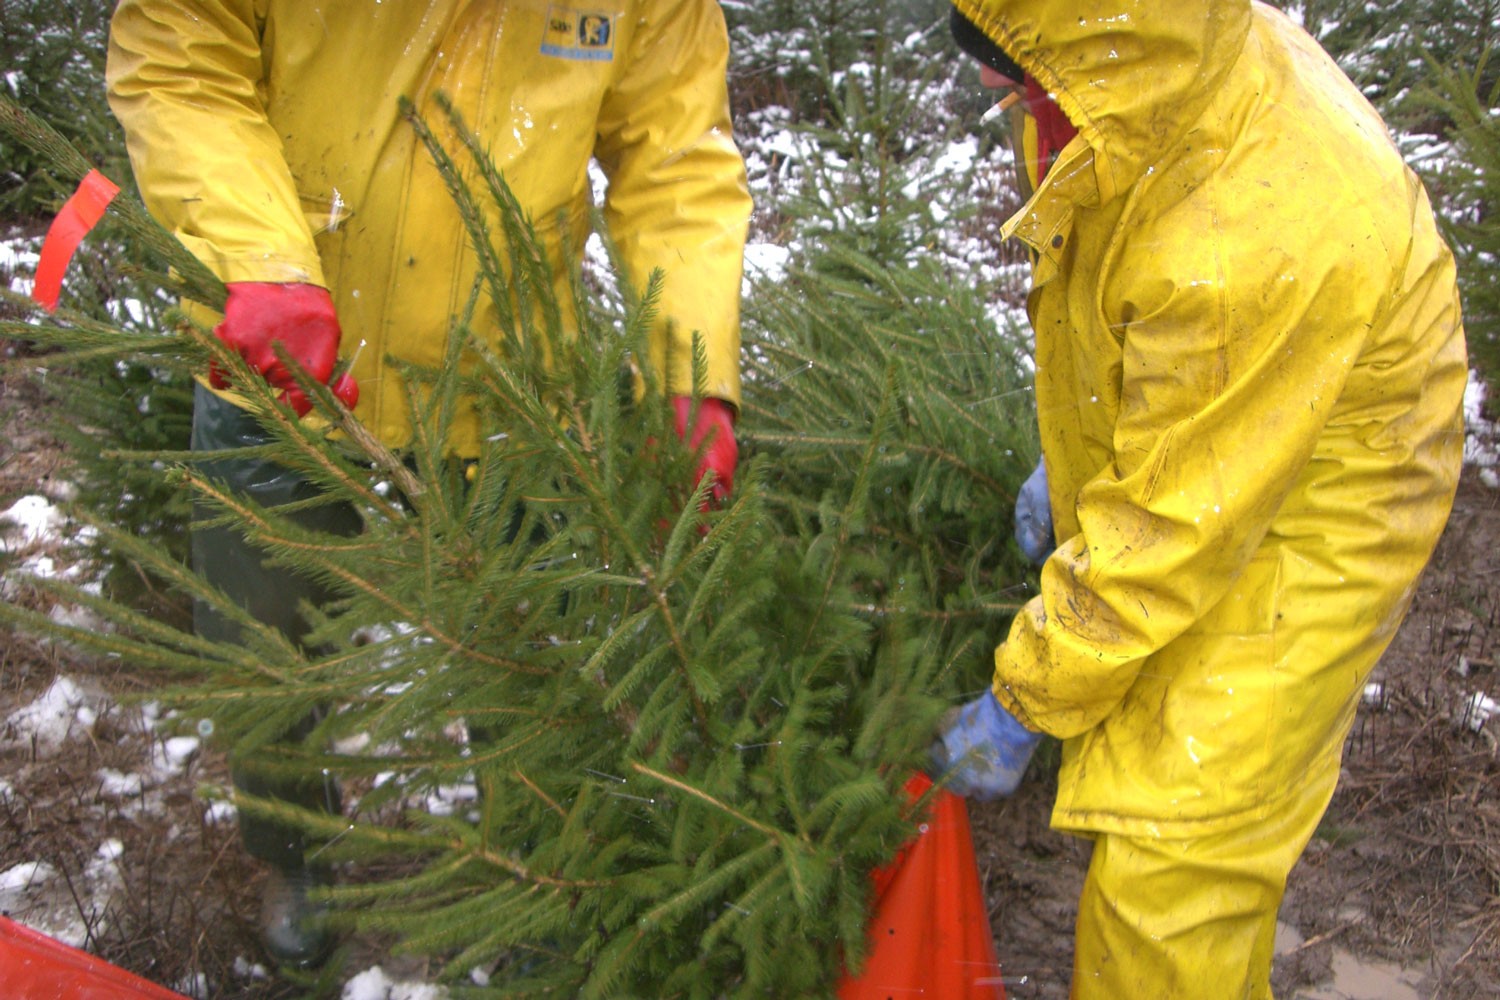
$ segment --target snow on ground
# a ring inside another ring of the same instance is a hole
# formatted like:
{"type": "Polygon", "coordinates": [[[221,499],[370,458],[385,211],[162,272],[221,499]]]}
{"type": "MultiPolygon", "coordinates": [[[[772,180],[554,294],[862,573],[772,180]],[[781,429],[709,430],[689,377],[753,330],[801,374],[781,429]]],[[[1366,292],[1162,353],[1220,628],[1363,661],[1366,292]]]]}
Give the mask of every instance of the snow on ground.
{"type": "Polygon", "coordinates": [[[446,995],[446,991],[432,985],[393,980],[377,965],[347,980],[343,990],[342,1000],[438,1000],[446,995]]]}
{"type": "Polygon", "coordinates": [[[101,845],[81,876],[64,877],[49,864],[33,861],[16,864],[0,872],[0,912],[23,914],[26,925],[75,948],[81,948],[87,940],[91,924],[97,934],[107,917],[109,900],[124,884],[117,864],[123,848],[120,841],[110,838],[101,845]]]}
{"type": "Polygon", "coordinates": [[[0,275],[10,275],[9,288],[18,294],[29,295],[33,286],[32,276],[40,259],[36,241],[28,240],[0,240],[0,275]]]}
{"type": "Polygon", "coordinates": [[[1500,428],[1484,419],[1482,409],[1486,396],[1486,389],[1472,373],[1464,400],[1466,432],[1464,463],[1478,467],[1482,481],[1491,488],[1500,488],[1500,438],[1500,428]]]}
{"type": "MultiPolygon", "coordinates": [[[[0,719],[0,744],[25,746],[41,762],[60,754],[70,742],[94,739],[101,720],[108,719],[116,731],[142,735],[143,753],[134,769],[100,767],[95,774],[99,794],[120,815],[165,814],[164,797],[169,780],[180,775],[202,748],[199,736],[175,734],[172,717],[154,702],[124,707],[87,679],[61,674],[33,700],[0,719]]],[[[0,912],[71,947],[82,948],[108,926],[113,900],[125,887],[119,868],[124,846],[113,837],[102,842],[82,872],[63,872],[43,861],[7,859],[0,869],[0,912]]],[[[82,529],[48,496],[32,495],[18,499],[0,513],[0,553],[18,557],[0,581],[0,596],[10,599],[25,578],[62,576],[81,586],[96,590],[86,562],[55,556],[88,540],[82,529]]],[[[428,983],[397,980],[377,966],[354,974],[343,985],[342,1000],[439,1000],[447,991],[428,983]]],[[[449,811],[466,799],[467,789],[440,789],[428,805],[433,812],[449,811]]],[[[236,814],[232,802],[217,799],[205,805],[206,823],[234,823],[236,814]]],[[[198,981],[164,984],[191,998],[219,993],[223,985],[198,981]]],[[[85,628],[99,625],[84,609],[58,609],[52,619],[85,628]]],[[[265,969],[247,956],[235,964],[243,978],[265,978],[265,969]]],[[[18,795],[10,780],[0,777],[0,804],[18,795]]]]}
{"type": "Polygon", "coordinates": [[[102,713],[109,710],[107,699],[99,692],[86,690],[68,676],[59,676],[45,692],[33,702],[12,712],[5,720],[8,742],[31,744],[39,757],[53,756],[76,731],[83,732],[92,728],[102,713]]]}

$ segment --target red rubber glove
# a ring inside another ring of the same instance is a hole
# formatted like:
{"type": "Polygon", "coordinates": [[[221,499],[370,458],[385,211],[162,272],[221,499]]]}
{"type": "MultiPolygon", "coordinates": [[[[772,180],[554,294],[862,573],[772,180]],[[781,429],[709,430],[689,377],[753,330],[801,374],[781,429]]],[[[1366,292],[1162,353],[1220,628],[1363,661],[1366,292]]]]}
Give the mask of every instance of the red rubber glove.
{"type": "MultiPolygon", "coordinates": [[[[341,332],[329,291],[306,283],[235,282],[226,285],[228,294],[223,320],[214,330],[215,335],[237,352],[273,387],[281,389],[281,398],[301,417],[313,406],[277,356],[273,344],[281,343],[290,358],[302,366],[311,377],[326,384],[335,367],[341,332]]],[[[332,387],[335,394],[347,407],[354,408],[358,398],[358,384],[346,373],[332,387]]],[[[210,371],[210,383],[218,389],[229,387],[223,373],[215,368],[210,371]]]]}
{"type": "Polygon", "coordinates": [[[689,430],[688,421],[693,414],[694,400],[688,396],[674,396],[671,401],[674,411],[676,433],[694,452],[701,452],[693,483],[694,489],[709,469],[716,473],[710,500],[722,504],[731,492],[738,455],[738,447],[733,428],[734,414],[732,407],[725,401],[711,397],[698,400],[696,419],[689,430]]]}

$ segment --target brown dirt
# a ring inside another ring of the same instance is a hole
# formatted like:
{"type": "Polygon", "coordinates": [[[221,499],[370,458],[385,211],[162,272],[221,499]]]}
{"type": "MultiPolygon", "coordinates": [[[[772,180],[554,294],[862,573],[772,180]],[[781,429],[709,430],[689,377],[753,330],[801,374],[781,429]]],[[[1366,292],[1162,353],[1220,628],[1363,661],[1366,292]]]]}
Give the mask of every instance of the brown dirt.
{"type": "MultiPolygon", "coordinates": [[[[1294,1000],[1395,1000],[1401,996],[1453,1000],[1500,996],[1500,771],[1496,761],[1500,719],[1475,731],[1462,724],[1462,701],[1477,689],[1500,695],[1493,636],[1500,600],[1493,554],[1500,549],[1500,493],[1467,476],[1443,541],[1421,584],[1410,616],[1376,673],[1386,692],[1380,702],[1362,710],[1347,747],[1344,777],[1320,833],[1292,875],[1281,917],[1290,933],[1274,969],[1277,996],[1294,1000]]],[[[183,773],[159,786],[121,797],[100,778],[106,768],[135,773],[160,735],[141,729],[125,711],[104,712],[86,733],[54,750],[9,740],[3,720],[65,674],[116,699],[147,696],[153,681],[113,663],[87,663],[62,650],[8,634],[0,637],[0,770],[11,790],[0,789],[0,873],[22,862],[45,861],[64,874],[63,890],[91,928],[88,949],[155,981],[179,987],[193,974],[208,984],[200,996],[275,1000],[305,993],[306,985],[244,967],[264,960],[253,931],[260,870],[240,852],[232,825],[212,822],[203,790],[228,786],[223,758],[204,749],[183,773]],[[102,912],[83,892],[81,875],[110,837],[121,840],[121,885],[102,912]]],[[[1046,826],[1054,786],[1043,777],[1003,803],[970,806],[976,849],[1009,995],[1016,1000],[1067,997],[1074,910],[1090,851],[1087,842],[1055,833],[1046,826]]],[[[66,468],[47,432],[47,402],[33,384],[5,377],[0,388],[0,509],[24,494],[61,489],[66,468]]],[[[376,942],[358,942],[347,968],[359,970],[378,960],[393,969],[376,942]]]]}

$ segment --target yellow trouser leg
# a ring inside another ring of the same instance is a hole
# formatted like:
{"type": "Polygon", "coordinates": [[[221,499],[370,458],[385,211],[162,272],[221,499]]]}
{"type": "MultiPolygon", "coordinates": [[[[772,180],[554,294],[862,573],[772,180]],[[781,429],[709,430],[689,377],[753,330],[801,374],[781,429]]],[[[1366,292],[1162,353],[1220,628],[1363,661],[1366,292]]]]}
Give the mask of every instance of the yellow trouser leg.
{"type": "Polygon", "coordinates": [[[1198,838],[1167,841],[1099,833],[1080,902],[1071,997],[1075,1000],[1269,1000],[1276,917],[1287,877],[1325,811],[1337,774],[1336,767],[1325,780],[1287,802],[1274,814],[1253,824],[1198,838]]]}

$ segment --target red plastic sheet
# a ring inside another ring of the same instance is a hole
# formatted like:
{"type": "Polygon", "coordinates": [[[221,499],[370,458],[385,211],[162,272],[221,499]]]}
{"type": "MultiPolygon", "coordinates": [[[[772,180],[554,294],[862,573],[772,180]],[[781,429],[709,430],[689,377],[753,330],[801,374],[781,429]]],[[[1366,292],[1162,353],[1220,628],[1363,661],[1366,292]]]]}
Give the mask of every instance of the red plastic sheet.
{"type": "Polygon", "coordinates": [[[51,223],[41,251],[33,288],[33,297],[50,312],[56,311],[64,274],[80,242],[100,219],[120,188],[96,170],[90,170],[51,223]]]}
{"type": "Polygon", "coordinates": [[[7,1000],[187,1000],[182,995],[163,988],[96,957],[0,916],[0,995],[7,1000]]]}
{"type": "MultiPolygon", "coordinates": [[[[839,985],[839,1000],[906,1000],[915,996],[942,1000],[1005,1000],[964,801],[952,793],[940,790],[920,833],[889,865],[874,872],[875,906],[870,925],[871,955],[862,975],[846,979],[839,985]]],[[[931,788],[931,780],[919,774],[907,781],[906,791],[914,800],[931,788]]]]}

